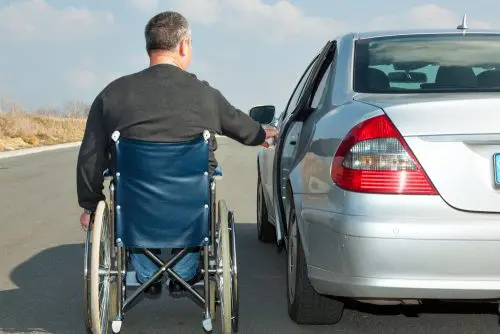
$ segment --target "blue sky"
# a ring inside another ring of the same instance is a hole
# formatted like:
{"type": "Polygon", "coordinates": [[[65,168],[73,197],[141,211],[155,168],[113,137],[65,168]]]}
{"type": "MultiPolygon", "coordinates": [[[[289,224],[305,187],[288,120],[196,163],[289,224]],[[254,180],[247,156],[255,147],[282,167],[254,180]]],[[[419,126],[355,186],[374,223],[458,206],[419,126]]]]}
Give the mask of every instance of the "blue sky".
{"type": "Polygon", "coordinates": [[[495,27],[500,6],[498,0],[467,1],[463,0],[426,2],[414,0],[347,1],[331,0],[145,0],[0,0],[0,97],[20,102],[29,109],[50,105],[57,106],[69,100],[81,100],[89,103],[113,79],[142,69],[148,64],[144,45],[143,28],[151,16],[163,10],[177,10],[187,17],[192,27],[194,47],[194,57],[190,71],[220,90],[236,106],[245,111],[255,104],[273,104],[282,109],[299,76],[310,60],[328,39],[346,31],[375,30],[397,28],[453,28],[457,26],[463,13],[467,11],[470,28],[486,28],[495,27]]]}

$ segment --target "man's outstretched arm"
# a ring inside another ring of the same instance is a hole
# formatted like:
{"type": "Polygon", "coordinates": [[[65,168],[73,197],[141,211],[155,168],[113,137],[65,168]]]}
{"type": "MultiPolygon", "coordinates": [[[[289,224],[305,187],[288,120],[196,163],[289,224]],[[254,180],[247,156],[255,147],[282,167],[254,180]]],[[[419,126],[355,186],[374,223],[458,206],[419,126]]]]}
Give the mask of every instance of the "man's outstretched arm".
{"type": "Polygon", "coordinates": [[[247,114],[232,106],[222,94],[218,91],[216,91],[218,100],[218,109],[221,126],[222,134],[245,145],[254,146],[262,145],[266,139],[266,132],[259,123],[254,120],[247,114]]]}
{"type": "Polygon", "coordinates": [[[78,157],[77,166],[77,192],[79,205],[84,209],[94,212],[99,201],[104,199],[103,188],[103,172],[106,168],[107,164],[106,146],[108,141],[106,137],[103,121],[103,103],[100,94],[94,101],[91,107],[88,117],[85,131],[78,157]]]}

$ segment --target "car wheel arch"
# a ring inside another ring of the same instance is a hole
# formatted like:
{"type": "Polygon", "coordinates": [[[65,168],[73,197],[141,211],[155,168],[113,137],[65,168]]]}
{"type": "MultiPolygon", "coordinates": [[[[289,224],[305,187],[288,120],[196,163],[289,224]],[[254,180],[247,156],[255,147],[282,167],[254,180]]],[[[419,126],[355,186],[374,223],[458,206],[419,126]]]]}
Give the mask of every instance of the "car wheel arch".
{"type": "Polygon", "coordinates": [[[297,205],[297,201],[295,199],[293,187],[292,183],[289,179],[286,186],[287,192],[286,201],[287,202],[283,203],[286,209],[286,213],[285,231],[286,236],[288,237],[288,230],[290,215],[290,204],[292,204],[295,210],[295,214],[297,226],[298,231],[301,236],[302,244],[306,261],[308,264],[309,255],[309,251],[308,233],[307,224],[303,219],[301,214],[302,208],[301,204],[297,205]]]}
{"type": "MultiPolygon", "coordinates": [[[[261,167],[260,162],[260,158],[258,155],[257,160],[257,175],[258,181],[260,181],[263,188],[263,200],[268,209],[271,208],[270,203],[272,199],[265,189],[264,184],[262,184],[263,181],[261,167]]],[[[270,221],[272,225],[276,226],[274,215],[270,213],[269,217],[269,221],[270,221]]]]}

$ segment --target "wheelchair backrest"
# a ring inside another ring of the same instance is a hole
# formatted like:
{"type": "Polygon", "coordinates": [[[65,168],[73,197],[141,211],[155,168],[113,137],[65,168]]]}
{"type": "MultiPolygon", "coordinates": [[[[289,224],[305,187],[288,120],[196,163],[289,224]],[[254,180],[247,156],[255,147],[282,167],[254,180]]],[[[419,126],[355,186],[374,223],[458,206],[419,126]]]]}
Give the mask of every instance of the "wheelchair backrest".
{"type": "Polygon", "coordinates": [[[208,132],[203,136],[192,141],[172,143],[143,141],[125,138],[118,138],[114,133],[115,146],[114,167],[116,236],[125,248],[177,248],[201,246],[209,234],[210,207],[209,160],[208,132]]]}

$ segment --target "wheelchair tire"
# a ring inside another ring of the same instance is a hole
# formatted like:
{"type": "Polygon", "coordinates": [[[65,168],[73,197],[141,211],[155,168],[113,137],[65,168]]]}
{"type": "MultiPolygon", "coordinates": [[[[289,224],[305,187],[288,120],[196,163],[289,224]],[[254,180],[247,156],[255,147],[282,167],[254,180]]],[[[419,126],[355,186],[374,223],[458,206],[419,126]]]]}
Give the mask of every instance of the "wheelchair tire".
{"type": "Polygon", "coordinates": [[[109,214],[109,209],[106,202],[102,201],[98,205],[94,216],[92,236],[90,264],[90,306],[91,326],[93,334],[105,334],[112,333],[111,323],[114,319],[117,313],[118,297],[118,292],[116,289],[116,282],[113,282],[111,271],[115,270],[113,262],[115,258],[113,254],[114,250],[114,245],[109,214]],[[100,298],[101,284],[102,286],[102,301],[100,298]],[[99,279],[103,276],[103,282],[99,279]]]}
{"type": "Polygon", "coordinates": [[[92,228],[93,222],[91,221],[87,230],[86,235],[85,247],[84,256],[84,297],[83,295],[84,301],[84,317],[85,325],[87,333],[91,333],[92,329],[91,317],[90,296],[90,261],[91,253],[90,255],[91,248],[92,232],[92,228]]]}
{"type": "Polygon", "coordinates": [[[217,276],[221,310],[221,320],[222,334],[233,334],[232,323],[232,288],[231,265],[231,250],[228,221],[228,210],[225,201],[219,200],[218,210],[219,216],[219,234],[218,236],[219,240],[218,244],[219,250],[217,253],[218,257],[217,261],[220,271],[222,271],[222,275],[218,274],[217,276]]]}

